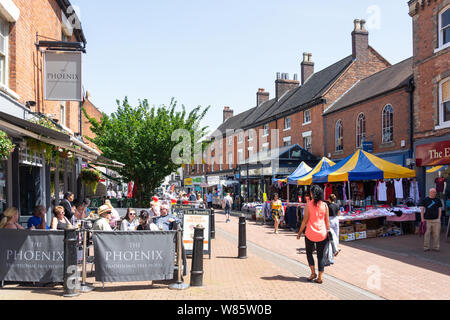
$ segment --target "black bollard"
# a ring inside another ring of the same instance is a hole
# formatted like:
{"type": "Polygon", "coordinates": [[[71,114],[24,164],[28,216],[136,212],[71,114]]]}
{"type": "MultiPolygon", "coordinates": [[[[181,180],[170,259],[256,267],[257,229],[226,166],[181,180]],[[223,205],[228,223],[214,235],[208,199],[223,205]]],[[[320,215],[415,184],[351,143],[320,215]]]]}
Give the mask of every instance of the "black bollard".
{"type": "Polygon", "coordinates": [[[181,225],[174,223],[174,230],[177,230],[176,245],[176,264],[174,270],[174,279],[176,279],[176,283],[171,284],[169,285],[169,289],[174,290],[184,290],[190,287],[186,284],[183,282],[182,271],[181,273],[183,262],[183,255],[182,232],[181,225]]]}
{"type": "Polygon", "coordinates": [[[240,218],[239,216],[239,254],[238,258],[241,259],[247,259],[247,255],[246,236],[246,220],[245,216],[241,216],[240,218]]]}
{"type": "Polygon", "coordinates": [[[211,239],[215,239],[215,213],[213,208],[211,209],[209,210],[211,210],[210,221],[210,227],[211,239]]]}
{"type": "Polygon", "coordinates": [[[78,259],[77,252],[78,234],[76,228],[69,228],[64,230],[64,293],[63,297],[74,297],[80,295],[77,291],[79,287],[78,265],[77,261],[78,259]]]}
{"type": "Polygon", "coordinates": [[[191,276],[190,285],[193,287],[203,287],[203,254],[204,244],[203,246],[204,240],[204,227],[200,226],[194,227],[194,237],[193,250],[192,259],[191,276]]]}

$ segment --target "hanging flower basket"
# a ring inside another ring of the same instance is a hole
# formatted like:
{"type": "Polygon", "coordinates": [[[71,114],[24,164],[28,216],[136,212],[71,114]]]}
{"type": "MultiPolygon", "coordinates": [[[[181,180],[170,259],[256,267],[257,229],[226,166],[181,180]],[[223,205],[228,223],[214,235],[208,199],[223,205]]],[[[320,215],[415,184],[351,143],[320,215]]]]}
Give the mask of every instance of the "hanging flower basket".
{"type": "Polygon", "coordinates": [[[0,130],[0,160],[6,160],[13,151],[14,151],[15,147],[15,146],[8,137],[8,135],[4,132],[0,130]]]}
{"type": "Polygon", "coordinates": [[[99,171],[91,169],[82,169],[80,176],[81,179],[83,183],[91,188],[94,194],[96,193],[97,187],[99,182],[101,178],[101,175],[99,171]]]}

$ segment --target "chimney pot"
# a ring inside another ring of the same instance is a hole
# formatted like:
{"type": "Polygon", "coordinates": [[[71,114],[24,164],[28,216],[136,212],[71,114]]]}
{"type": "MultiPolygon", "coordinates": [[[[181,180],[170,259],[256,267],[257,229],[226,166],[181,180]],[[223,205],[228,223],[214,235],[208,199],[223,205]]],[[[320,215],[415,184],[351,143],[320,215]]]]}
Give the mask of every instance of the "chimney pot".
{"type": "Polygon", "coordinates": [[[230,118],[232,118],[234,114],[233,110],[231,110],[229,106],[225,106],[223,112],[223,122],[225,122],[230,118]]]}
{"type": "Polygon", "coordinates": [[[314,73],[314,63],[312,60],[312,54],[310,53],[303,53],[303,61],[301,64],[301,84],[303,85],[314,73]]]}
{"type": "Polygon", "coordinates": [[[354,19],[355,29],[352,33],[352,53],[353,59],[364,62],[368,62],[369,58],[369,34],[365,27],[366,20],[354,19]]]}
{"type": "Polygon", "coordinates": [[[257,93],[257,107],[264,103],[268,101],[270,96],[269,92],[265,92],[265,89],[260,88],[257,93]]]}

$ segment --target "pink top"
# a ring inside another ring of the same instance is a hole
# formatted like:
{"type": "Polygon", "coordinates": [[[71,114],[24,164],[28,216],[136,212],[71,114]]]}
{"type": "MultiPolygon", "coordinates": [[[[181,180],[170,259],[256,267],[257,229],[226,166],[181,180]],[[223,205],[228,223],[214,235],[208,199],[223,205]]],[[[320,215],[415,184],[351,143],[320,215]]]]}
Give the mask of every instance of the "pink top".
{"type": "Polygon", "coordinates": [[[313,242],[320,242],[324,241],[327,237],[327,230],[325,221],[326,217],[326,204],[321,201],[315,206],[313,201],[308,203],[309,215],[309,219],[307,223],[307,226],[305,234],[308,239],[313,242]]]}

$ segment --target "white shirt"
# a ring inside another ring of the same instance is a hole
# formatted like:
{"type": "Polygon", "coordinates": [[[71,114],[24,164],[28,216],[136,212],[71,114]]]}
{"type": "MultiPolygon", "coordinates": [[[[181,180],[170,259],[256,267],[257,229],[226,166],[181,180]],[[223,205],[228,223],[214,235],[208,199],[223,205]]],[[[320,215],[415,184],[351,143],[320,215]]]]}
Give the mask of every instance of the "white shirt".
{"type": "Polygon", "coordinates": [[[387,201],[387,189],[386,182],[378,182],[377,191],[378,197],[378,201],[387,201]]]}
{"type": "Polygon", "coordinates": [[[395,192],[397,200],[398,199],[402,199],[404,198],[403,189],[403,181],[401,178],[399,181],[395,179],[394,182],[395,192]]]}
{"type": "Polygon", "coordinates": [[[121,224],[121,231],[135,231],[136,229],[139,225],[139,219],[135,218],[132,222],[127,221],[129,220],[124,219],[121,224]]]}
{"type": "Polygon", "coordinates": [[[117,196],[116,192],[113,190],[111,192],[111,196],[112,198],[116,198],[117,196]]]}
{"type": "Polygon", "coordinates": [[[111,192],[109,189],[106,193],[107,198],[108,197],[111,197],[111,192]]]}

